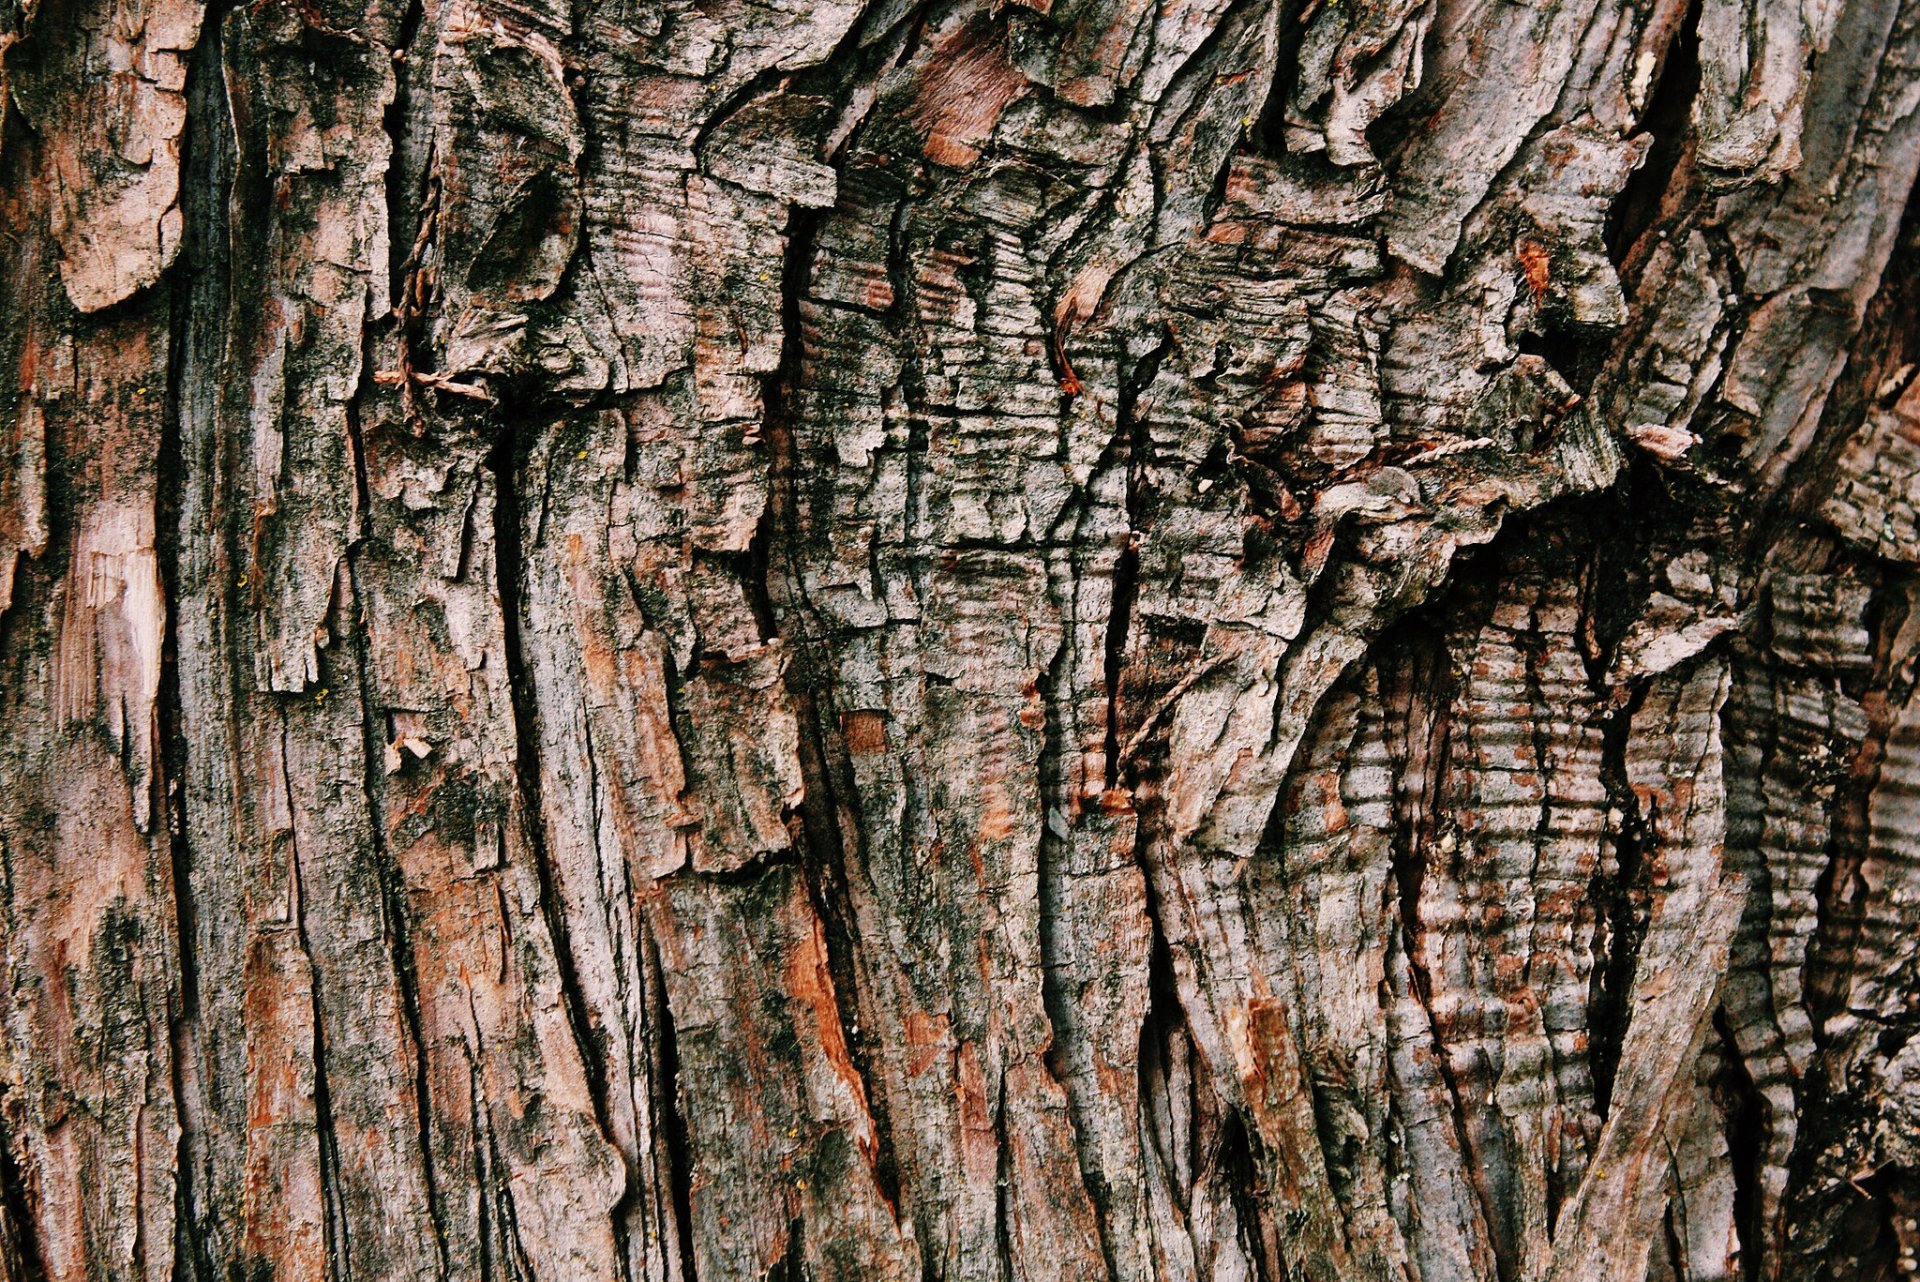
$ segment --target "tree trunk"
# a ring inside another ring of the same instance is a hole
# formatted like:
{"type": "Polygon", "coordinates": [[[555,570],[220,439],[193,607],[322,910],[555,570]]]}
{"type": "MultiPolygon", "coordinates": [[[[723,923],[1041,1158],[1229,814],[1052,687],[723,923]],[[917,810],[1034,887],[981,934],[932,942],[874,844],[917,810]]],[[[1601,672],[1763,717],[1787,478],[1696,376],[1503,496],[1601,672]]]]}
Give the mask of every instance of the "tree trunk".
{"type": "Polygon", "coordinates": [[[1904,218],[1920,163],[1920,0],[792,0],[0,0],[0,1280],[173,1282],[815,1281],[1870,1282],[1914,1273],[1920,1208],[1920,216],[1904,218]]]}

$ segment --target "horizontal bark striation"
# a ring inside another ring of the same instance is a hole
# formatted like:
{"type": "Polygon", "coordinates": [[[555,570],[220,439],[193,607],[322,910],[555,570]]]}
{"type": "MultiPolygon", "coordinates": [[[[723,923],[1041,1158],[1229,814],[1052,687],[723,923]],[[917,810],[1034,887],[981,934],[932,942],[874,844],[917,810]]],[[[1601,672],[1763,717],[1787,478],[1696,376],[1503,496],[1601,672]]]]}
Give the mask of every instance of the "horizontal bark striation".
{"type": "Polygon", "coordinates": [[[1391,0],[674,2],[14,0],[0,18],[0,1238],[0,1279],[1110,1280],[1504,1282],[1892,1279],[1920,1253],[1920,701],[1920,444],[1919,5],[1391,0]]]}

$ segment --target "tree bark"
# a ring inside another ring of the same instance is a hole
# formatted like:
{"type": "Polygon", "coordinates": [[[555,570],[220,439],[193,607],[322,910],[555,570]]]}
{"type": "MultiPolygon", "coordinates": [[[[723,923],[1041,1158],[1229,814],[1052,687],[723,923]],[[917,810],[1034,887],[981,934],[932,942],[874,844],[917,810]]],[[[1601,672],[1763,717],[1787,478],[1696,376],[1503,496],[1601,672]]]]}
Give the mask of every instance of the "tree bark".
{"type": "Polygon", "coordinates": [[[1920,1247],[1920,217],[1920,0],[816,0],[210,0],[0,0],[0,1280],[1147,1282],[1874,1282],[1912,1275],[1920,1247]]]}

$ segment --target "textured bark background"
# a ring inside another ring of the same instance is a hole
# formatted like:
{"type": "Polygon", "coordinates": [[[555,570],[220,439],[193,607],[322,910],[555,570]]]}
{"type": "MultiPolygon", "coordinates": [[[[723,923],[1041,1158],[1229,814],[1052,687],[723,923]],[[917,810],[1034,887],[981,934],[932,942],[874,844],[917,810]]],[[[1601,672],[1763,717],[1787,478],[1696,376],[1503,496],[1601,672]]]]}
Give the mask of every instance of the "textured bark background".
{"type": "Polygon", "coordinates": [[[627,0],[0,0],[0,1278],[241,1282],[1197,1279],[1252,1282],[1894,1279],[1920,1248],[1920,234],[1920,0],[627,0]]]}

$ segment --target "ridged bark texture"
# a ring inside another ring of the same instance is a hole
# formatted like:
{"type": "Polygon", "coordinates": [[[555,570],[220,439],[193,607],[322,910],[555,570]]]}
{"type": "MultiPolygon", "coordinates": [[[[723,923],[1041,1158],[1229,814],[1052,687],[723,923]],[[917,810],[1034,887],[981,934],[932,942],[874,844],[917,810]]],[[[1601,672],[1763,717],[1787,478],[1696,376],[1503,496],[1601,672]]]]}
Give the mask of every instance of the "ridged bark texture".
{"type": "Polygon", "coordinates": [[[1914,1273],[1920,1234],[1920,311],[1920,0],[459,0],[0,0],[0,1278],[8,1282],[1051,1282],[1882,1282],[1914,1273]]]}

